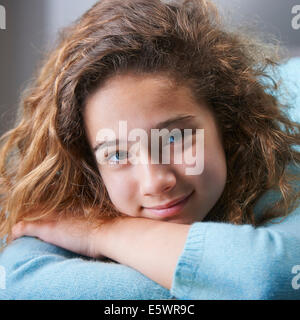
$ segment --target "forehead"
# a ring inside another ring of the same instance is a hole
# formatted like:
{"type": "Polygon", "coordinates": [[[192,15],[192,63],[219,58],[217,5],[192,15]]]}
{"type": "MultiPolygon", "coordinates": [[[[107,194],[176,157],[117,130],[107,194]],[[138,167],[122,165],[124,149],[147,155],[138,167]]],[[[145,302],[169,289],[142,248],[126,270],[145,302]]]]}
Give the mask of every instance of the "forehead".
{"type": "Polygon", "coordinates": [[[135,127],[150,127],[164,119],[175,114],[192,113],[197,114],[205,111],[194,99],[190,87],[177,84],[168,77],[160,75],[119,75],[110,79],[92,95],[87,99],[84,114],[85,124],[87,128],[113,128],[119,120],[126,120],[130,126],[135,127]]]}

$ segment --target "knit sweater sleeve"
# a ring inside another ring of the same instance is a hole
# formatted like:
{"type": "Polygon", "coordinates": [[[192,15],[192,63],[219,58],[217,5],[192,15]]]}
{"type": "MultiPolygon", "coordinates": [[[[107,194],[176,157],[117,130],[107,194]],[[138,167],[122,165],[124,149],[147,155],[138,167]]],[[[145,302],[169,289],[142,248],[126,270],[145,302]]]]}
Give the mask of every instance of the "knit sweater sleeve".
{"type": "Polygon", "coordinates": [[[1,276],[0,299],[37,300],[129,300],[146,300],[169,299],[173,298],[168,290],[159,285],[133,269],[115,262],[100,261],[92,260],[55,246],[32,237],[22,237],[9,244],[0,255],[1,276]]]}
{"type": "Polygon", "coordinates": [[[179,299],[300,299],[300,284],[299,275],[295,274],[300,268],[296,267],[300,265],[300,207],[291,214],[291,215],[281,222],[272,224],[262,227],[255,228],[249,225],[234,225],[225,223],[207,222],[197,222],[191,225],[183,251],[177,263],[173,278],[171,293],[179,299]]]}
{"type": "MultiPolygon", "coordinates": [[[[209,222],[196,222],[191,225],[185,243],[184,248],[177,262],[172,283],[171,294],[180,299],[300,299],[300,205],[287,216],[275,218],[262,226],[256,227],[249,225],[234,225],[229,223],[209,222]]],[[[278,190],[270,190],[257,201],[254,209],[255,217],[259,218],[266,208],[279,200],[280,194],[278,190]]],[[[300,175],[300,167],[292,164],[287,167],[287,171],[300,175]]],[[[299,192],[300,185],[297,183],[292,186],[299,192]]]]}

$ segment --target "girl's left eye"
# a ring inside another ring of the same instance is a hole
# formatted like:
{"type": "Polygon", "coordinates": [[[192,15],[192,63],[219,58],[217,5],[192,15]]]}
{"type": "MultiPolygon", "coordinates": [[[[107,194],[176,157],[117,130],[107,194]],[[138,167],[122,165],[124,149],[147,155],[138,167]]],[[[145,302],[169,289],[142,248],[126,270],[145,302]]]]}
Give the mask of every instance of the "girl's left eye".
{"type": "Polygon", "coordinates": [[[182,141],[184,136],[184,129],[180,130],[180,134],[179,132],[169,136],[168,142],[171,143],[176,143],[178,141],[182,141]]]}
{"type": "Polygon", "coordinates": [[[175,141],[175,137],[174,136],[170,136],[170,141],[169,139],[170,143],[173,143],[175,141]]]}

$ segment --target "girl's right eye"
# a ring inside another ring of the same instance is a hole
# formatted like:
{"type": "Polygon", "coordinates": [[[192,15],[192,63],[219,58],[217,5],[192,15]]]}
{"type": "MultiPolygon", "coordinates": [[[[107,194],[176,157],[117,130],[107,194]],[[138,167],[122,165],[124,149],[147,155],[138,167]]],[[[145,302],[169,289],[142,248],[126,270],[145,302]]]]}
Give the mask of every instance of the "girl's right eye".
{"type": "Polygon", "coordinates": [[[118,164],[120,160],[121,161],[127,159],[128,155],[128,152],[116,151],[118,152],[114,152],[108,155],[107,159],[110,164],[118,164]]]}

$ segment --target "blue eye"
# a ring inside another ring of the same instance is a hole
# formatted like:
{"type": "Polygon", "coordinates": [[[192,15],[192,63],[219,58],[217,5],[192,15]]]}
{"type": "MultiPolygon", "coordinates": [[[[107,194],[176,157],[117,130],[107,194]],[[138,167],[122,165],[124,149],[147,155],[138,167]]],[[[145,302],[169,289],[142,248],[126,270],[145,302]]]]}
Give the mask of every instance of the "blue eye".
{"type": "Polygon", "coordinates": [[[169,140],[172,144],[175,140],[174,136],[170,136],[170,140],[169,140]]]}
{"type": "Polygon", "coordinates": [[[181,140],[182,138],[183,140],[184,134],[184,129],[180,130],[181,133],[178,133],[180,132],[174,134],[170,136],[169,137],[169,143],[175,143],[181,140]]]}
{"type": "Polygon", "coordinates": [[[118,162],[127,158],[127,152],[122,152],[118,151],[114,153],[112,153],[112,154],[108,156],[108,160],[114,162],[118,162]],[[126,156],[122,158],[123,157],[119,155],[123,155],[122,154],[126,156]],[[113,159],[114,158],[116,159],[113,159]]]}

